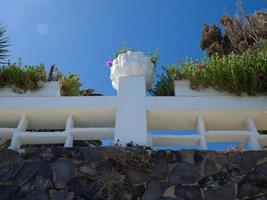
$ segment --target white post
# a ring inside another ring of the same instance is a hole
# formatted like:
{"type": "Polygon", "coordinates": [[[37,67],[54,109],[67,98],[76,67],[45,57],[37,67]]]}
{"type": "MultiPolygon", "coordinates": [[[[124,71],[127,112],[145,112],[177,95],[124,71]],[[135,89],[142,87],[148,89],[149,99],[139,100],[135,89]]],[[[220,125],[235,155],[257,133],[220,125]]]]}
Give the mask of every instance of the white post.
{"type": "Polygon", "coordinates": [[[117,109],[116,116],[115,134],[114,143],[118,143],[124,145],[131,142],[135,144],[144,145],[148,145],[147,128],[147,120],[145,102],[146,90],[145,77],[141,76],[129,76],[125,77],[120,77],[119,82],[119,89],[118,94],[119,104],[117,109]]]}
{"type": "Polygon", "coordinates": [[[71,148],[73,147],[73,135],[71,133],[71,128],[75,127],[74,126],[74,122],[73,117],[72,115],[68,115],[67,118],[65,130],[66,136],[66,140],[64,146],[64,147],[71,148]]]}
{"type": "Polygon", "coordinates": [[[20,132],[25,131],[27,129],[28,123],[28,119],[26,115],[24,114],[21,115],[21,116],[17,127],[13,133],[13,134],[10,146],[9,145],[9,149],[16,150],[20,149],[21,143],[20,136],[20,132]]]}
{"type": "Polygon", "coordinates": [[[247,121],[247,128],[250,132],[249,138],[248,141],[248,146],[249,150],[259,150],[261,149],[260,145],[258,141],[258,132],[254,121],[253,118],[249,117],[247,121]]]}
{"type": "Polygon", "coordinates": [[[207,143],[205,135],[206,131],[205,129],[205,125],[203,117],[198,117],[197,120],[197,132],[200,136],[200,141],[199,145],[200,149],[206,150],[208,149],[207,147],[207,143]]]}

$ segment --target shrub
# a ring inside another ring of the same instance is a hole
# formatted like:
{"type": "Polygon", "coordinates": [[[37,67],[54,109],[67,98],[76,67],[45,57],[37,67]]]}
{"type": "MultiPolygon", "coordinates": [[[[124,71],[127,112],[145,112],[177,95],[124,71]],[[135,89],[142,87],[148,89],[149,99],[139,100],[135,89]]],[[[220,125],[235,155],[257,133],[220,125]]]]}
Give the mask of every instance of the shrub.
{"type": "Polygon", "coordinates": [[[21,66],[16,63],[8,63],[8,65],[0,68],[0,83],[1,87],[5,87],[6,86],[12,88],[15,92],[22,93],[27,91],[28,90],[34,91],[42,87],[43,83],[47,80],[47,76],[46,74],[44,65],[34,66],[26,66],[22,68],[21,66]]]}
{"type": "Polygon", "coordinates": [[[61,84],[61,95],[64,96],[79,96],[80,92],[80,85],[81,87],[79,75],[75,74],[70,74],[66,76],[62,74],[60,74],[58,79],[61,84]]]}
{"type": "Polygon", "coordinates": [[[208,87],[212,87],[220,91],[226,91],[238,95],[245,93],[249,95],[255,95],[261,93],[265,93],[267,90],[267,52],[266,47],[267,43],[265,42],[260,50],[253,54],[246,52],[240,55],[232,53],[224,57],[220,57],[217,55],[204,59],[201,63],[200,61],[188,60],[184,63],[177,65],[172,65],[163,71],[165,72],[159,76],[159,80],[154,85],[150,91],[151,94],[157,96],[170,96],[174,95],[173,81],[178,79],[185,78],[189,80],[193,89],[199,89],[208,87]]]}
{"type": "Polygon", "coordinates": [[[227,14],[221,17],[220,21],[222,26],[224,30],[222,35],[221,29],[214,25],[204,25],[202,32],[201,40],[200,44],[201,48],[207,52],[209,56],[214,55],[224,56],[229,54],[233,52],[240,54],[246,52],[253,52],[259,48],[261,40],[267,40],[267,28],[266,30],[267,22],[267,12],[263,10],[261,11],[256,11],[251,15],[246,14],[240,2],[237,6],[237,16],[231,16],[227,14]]]}
{"type": "Polygon", "coordinates": [[[7,63],[7,65],[0,67],[0,87],[10,87],[15,92],[20,93],[24,93],[27,91],[34,91],[39,89],[43,86],[45,82],[50,81],[59,81],[61,85],[61,95],[64,96],[96,96],[96,95],[100,96],[102,94],[95,94],[93,89],[80,90],[81,82],[80,84],[80,79],[79,75],[75,74],[71,74],[65,75],[57,70],[56,66],[54,65],[50,68],[49,73],[47,73],[43,64],[37,65],[27,65],[22,67],[21,59],[17,62],[11,63],[7,63]]]}

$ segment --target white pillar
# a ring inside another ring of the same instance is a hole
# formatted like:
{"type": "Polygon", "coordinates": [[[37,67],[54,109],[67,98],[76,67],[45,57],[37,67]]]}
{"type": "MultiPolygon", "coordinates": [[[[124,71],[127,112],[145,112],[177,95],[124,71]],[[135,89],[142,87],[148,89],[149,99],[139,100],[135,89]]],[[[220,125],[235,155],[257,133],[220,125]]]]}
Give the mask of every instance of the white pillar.
{"type": "Polygon", "coordinates": [[[71,148],[73,147],[73,136],[71,132],[71,130],[74,126],[73,116],[72,115],[68,115],[67,118],[65,130],[66,136],[66,140],[64,146],[64,147],[71,148]]]}
{"type": "Polygon", "coordinates": [[[203,117],[198,117],[197,120],[197,132],[200,136],[200,141],[199,145],[200,149],[206,150],[208,149],[207,147],[207,143],[205,135],[206,131],[205,129],[205,125],[203,117]]]}
{"type": "Polygon", "coordinates": [[[28,119],[26,115],[24,114],[21,115],[21,116],[17,127],[13,133],[13,134],[11,142],[11,146],[10,144],[9,149],[16,150],[20,149],[20,147],[22,144],[20,138],[20,132],[25,131],[26,131],[28,124],[28,119]]]}
{"type": "Polygon", "coordinates": [[[247,128],[250,132],[249,138],[248,141],[248,149],[251,150],[259,150],[261,149],[260,145],[258,141],[258,132],[254,121],[253,118],[249,117],[247,121],[247,128]]]}
{"type": "Polygon", "coordinates": [[[147,128],[147,117],[145,104],[146,90],[145,77],[141,76],[129,76],[125,77],[120,77],[119,82],[119,89],[118,94],[119,104],[117,108],[116,117],[115,134],[114,143],[118,143],[124,145],[131,142],[135,144],[144,145],[148,145],[147,128]]]}

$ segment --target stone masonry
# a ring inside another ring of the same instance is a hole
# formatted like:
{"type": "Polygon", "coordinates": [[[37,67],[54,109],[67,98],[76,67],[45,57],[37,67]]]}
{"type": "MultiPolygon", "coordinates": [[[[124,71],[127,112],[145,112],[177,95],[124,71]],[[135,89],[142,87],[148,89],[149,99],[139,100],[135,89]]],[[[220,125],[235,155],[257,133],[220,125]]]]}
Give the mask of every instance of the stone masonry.
{"type": "Polygon", "coordinates": [[[0,150],[0,199],[46,200],[83,199],[100,199],[132,200],[136,199],[145,200],[223,200],[241,199],[267,200],[267,151],[227,152],[187,150],[169,151],[136,150],[136,147],[124,148],[116,147],[82,148],[72,148],[68,149],[63,147],[26,149],[20,153],[5,149],[0,150]],[[108,150],[114,148],[114,152],[108,150]]]}

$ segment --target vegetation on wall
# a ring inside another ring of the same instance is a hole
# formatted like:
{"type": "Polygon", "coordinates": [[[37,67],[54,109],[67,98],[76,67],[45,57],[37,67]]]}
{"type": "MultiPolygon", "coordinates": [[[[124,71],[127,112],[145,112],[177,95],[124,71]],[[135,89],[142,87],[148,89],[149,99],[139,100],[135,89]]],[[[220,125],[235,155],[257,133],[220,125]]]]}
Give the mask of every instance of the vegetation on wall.
{"type": "Polygon", "coordinates": [[[159,80],[155,83],[150,92],[153,96],[170,96],[174,95],[174,90],[173,81],[185,78],[189,80],[193,89],[198,89],[212,87],[220,91],[226,91],[238,95],[245,93],[249,95],[254,95],[267,92],[267,42],[264,42],[261,49],[252,54],[247,52],[239,55],[239,54],[232,53],[227,56],[223,57],[217,55],[204,59],[201,63],[200,61],[188,60],[186,62],[175,65],[171,65],[167,68],[164,68],[164,73],[159,76],[159,80]]]}
{"type": "Polygon", "coordinates": [[[223,28],[223,34],[219,27],[214,24],[210,25],[205,24],[203,28],[202,33],[200,45],[202,49],[206,51],[209,56],[213,55],[224,56],[229,54],[232,52],[239,54],[246,52],[254,52],[257,48],[258,50],[261,40],[267,40],[267,11],[257,11],[250,15],[246,14],[240,1],[237,6],[237,15],[233,16],[226,14],[221,17],[220,21],[223,28]]]}
{"type": "Polygon", "coordinates": [[[80,84],[80,79],[79,75],[75,74],[70,74],[72,73],[66,75],[58,71],[56,67],[53,65],[48,73],[47,73],[43,64],[37,65],[30,65],[22,66],[21,60],[17,61],[19,62],[8,63],[0,68],[0,87],[10,87],[15,92],[20,93],[24,93],[27,91],[34,91],[39,89],[43,87],[44,83],[50,81],[59,81],[61,88],[61,96],[85,96],[102,95],[100,94],[95,94],[93,89],[80,90],[81,82],[80,84]]]}

